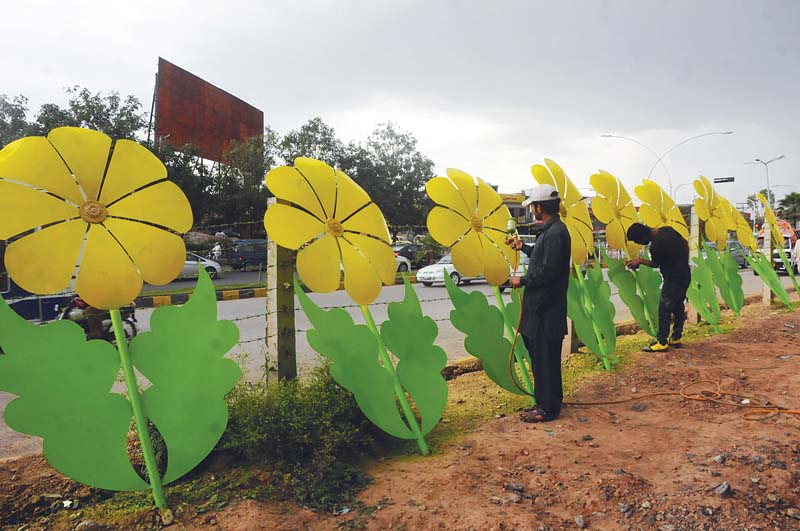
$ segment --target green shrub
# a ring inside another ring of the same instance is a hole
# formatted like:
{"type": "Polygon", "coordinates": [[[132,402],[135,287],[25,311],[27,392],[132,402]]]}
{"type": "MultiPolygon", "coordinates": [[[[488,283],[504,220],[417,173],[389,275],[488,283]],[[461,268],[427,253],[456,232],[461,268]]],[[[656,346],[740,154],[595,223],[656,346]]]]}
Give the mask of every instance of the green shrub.
{"type": "Polygon", "coordinates": [[[368,483],[368,478],[356,462],[375,447],[380,436],[360,411],[352,396],[333,381],[327,368],[321,368],[301,382],[256,383],[241,383],[229,395],[230,421],[218,448],[269,469],[270,493],[273,497],[291,499],[313,507],[329,508],[350,498],[368,483]]]}

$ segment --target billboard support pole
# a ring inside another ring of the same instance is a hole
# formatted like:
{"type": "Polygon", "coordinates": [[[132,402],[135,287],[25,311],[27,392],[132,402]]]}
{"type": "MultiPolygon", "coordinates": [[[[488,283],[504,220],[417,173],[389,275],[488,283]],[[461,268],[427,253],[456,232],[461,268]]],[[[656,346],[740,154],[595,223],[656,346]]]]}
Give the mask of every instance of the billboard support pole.
{"type": "Polygon", "coordinates": [[[148,145],[150,144],[151,136],[151,131],[153,131],[154,125],[156,102],[157,98],[158,82],[158,75],[156,72],[155,77],[155,81],[150,113],[148,129],[147,140],[148,145]]]}
{"type": "MultiPolygon", "coordinates": [[[[267,285],[266,310],[266,343],[267,353],[275,356],[277,361],[278,380],[292,380],[297,378],[295,315],[295,297],[293,284],[294,268],[294,252],[279,245],[268,236],[266,281],[267,285]]],[[[269,198],[268,205],[276,203],[276,198],[269,198]]],[[[265,373],[269,369],[265,366],[265,373]]]]}

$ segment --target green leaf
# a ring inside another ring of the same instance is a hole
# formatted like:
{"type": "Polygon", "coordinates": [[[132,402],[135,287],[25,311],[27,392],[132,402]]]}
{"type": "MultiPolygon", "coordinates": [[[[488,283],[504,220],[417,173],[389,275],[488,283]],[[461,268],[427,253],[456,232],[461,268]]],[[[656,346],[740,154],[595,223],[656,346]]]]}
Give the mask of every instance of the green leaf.
{"type": "Polygon", "coordinates": [[[405,294],[403,302],[393,302],[388,305],[388,313],[389,319],[382,324],[380,332],[386,346],[399,360],[396,366],[396,371],[402,386],[414,400],[420,415],[422,423],[421,431],[423,435],[431,431],[440,420],[445,408],[448,392],[447,382],[442,376],[441,372],[447,361],[447,356],[443,349],[433,344],[439,332],[436,323],[429,317],[424,316],[415,290],[404,276],[405,294]]]}
{"type": "Polygon", "coordinates": [[[403,419],[397,407],[393,377],[387,370],[379,365],[378,341],[366,325],[356,325],[348,312],[340,307],[327,310],[320,309],[301,288],[295,279],[295,292],[305,313],[314,328],[306,332],[309,345],[317,352],[332,361],[330,371],[335,381],[353,394],[361,410],[374,424],[395,437],[414,440],[415,436],[403,419]]]}
{"type": "Polygon", "coordinates": [[[576,334],[581,341],[591,352],[596,353],[600,352],[600,346],[596,337],[592,323],[592,318],[587,311],[583,301],[583,295],[581,287],[575,275],[571,274],[569,279],[568,292],[568,301],[567,310],[568,316],[572,322],[576,334]]]}
{"type": "Polygon", "coordinates": [[[44,454],[49,463],[61,473],[87,485],[109,490],[145,490],[149,486],[136,474],[127,457],[127,435],[132,416],[131,404],[121,395],[110,392],[119,374],[121,365],[117,352],[111,344],[101,340],[86,341],[84,329],[70,321],[56,321],[43,326],[35,326],[20,317],[0,298],[0,346],[6,354],[0,354],[0,389],[18,396],[5,409],[6,424],[14,430],[43,438],[44,454]]]}
{"type": "Polygon", "coordinates": [[[729,248],[721,254],[720,258],[724,273],[727,280],[730,297],[730,302],[725,302],[739,317],[741,309],[744,305],[744,299],[743,282],[740,273],[739,265],[733,257],[729,248]]]}
{"type": "MultiPolygon", "coordinates": [[[[487,298],[483,293],[476,291],[468,293],[458,287],[445,275],[445,285],[455,309],[450,313],[451,322],[455,328],[466,335],[464,342],[465,348],[470,354],[480,359],[486,375],[503,389],[515,394],[525,394],[520,388],[524,389],[523,383],[519,381],[516,370],[511,370],[509,366],[511,343],[504,335],[504,317],[497,307],[489,304],[487,298]]],[[[517,309],[517,317],[511,321],[516,322],[518,315],[517,309]]],[[[518,340],[517,344],[523,343],[518,340]]]]}
{"type": "Polygon", "coordinates": [[[611,300],[610,287],[603,277],[602,270],[599,261],[595,261],[595,265],[587,270],[585,278],[576,276],[582,274],[579,269],[570,275],[570,283],[568,289],[568,304],[567,311],[579,338],[603,363],[607,370],[611,369],[610,356],[616,347],[616,327],[614,321],[615,309],[611,300]]]}
{"type": "Polygon", "coordinates": [[[794,311],[788,292],[782,284],[776,272],[773,267],[772,261],[760,252],[758,252],[753,256],[746,255],[746,259],[753,269],[779,300],[790,309],[794,311]]]}
{"type": "Polygon", "coordinates": [[[151,317],[151,331],[140,334],[132,340],[130,347],[133,365],[153,384],[143,392],[142,399],[146,416],[153,422],[166,442],[168,453],[168,464],[163,483],[168,483],[183,476],[203,460],[215,446],[225,429],[228,419],[228,412],[225,396],[239,380],[242,372],[237,364],[224,356],[238,342],[239,332],[235,324],[229,321],[218,321],[216,296],[213,284],[205,271],[200,267],[197,285],[191,299],[184,306],[166,306],[155,311],[151,317]]]}
{"type": "Polygon", "coordinates": [[[687,290],[687,297],[695,309],[707,323],[711,324],[717,332],[719,332],[718,325],[721,319],[721,312],[716,290],[712,277],[712,272],[705,259],[701,256],[691,258],[697,264],[692,272],[690,285],[687,290]]]}
{"type": "Polygon", "coordinates": [[[658,324],[657,320],[660,295],[661,275],[651,267],[641,267],[636,270],[629,270],[625,268],[624,261],[611,258],[602,250],[608,269],[608,277],[617,288],[619,296],[629,309],[635,321],[645,332],[653,337],[657,335],[658,324]]]}
{"type": "Polygon", "coordinates": [[[708,249],[706,246],[705,257],[705,262],[711,271],[713,282],[717,287],[727,307],[731,309],[738,315],[744,300],[744,296],[741,290],[741,279],[738,274],[738,265],[729,253],[721,255],[716,249],[708,249]],[[741,296],[737,293],[735,286],[737,278],[740,292],[741,296]],[[733,273],[729,270],[731,261],[734,268],[733,273]]]}

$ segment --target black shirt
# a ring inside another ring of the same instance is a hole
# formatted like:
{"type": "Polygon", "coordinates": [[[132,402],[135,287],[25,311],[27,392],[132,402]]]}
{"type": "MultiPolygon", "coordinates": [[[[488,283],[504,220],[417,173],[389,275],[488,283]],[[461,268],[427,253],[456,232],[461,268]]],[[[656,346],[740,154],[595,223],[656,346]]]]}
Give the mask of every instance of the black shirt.
{"type": "Polygon", "coordinates": [[[525,287],[522,304],[522,321],[519,333],[530,338],[543,334],[546,340],[561,340],[567,331],[567,294],[569,282],[571,251],[571,239],[566,225],[561,221],[559,216],[555,216],[545,223],[533,247],[524,244],[521,250],[531,257],[527,273],[520,281],[525,287]]]}
{"type": "Polygon", "coordinates": [[[660,268],[661,273],[665,280],[690,278],[689,257],[689,250],[688,243],[677,231],[670,227],[665,226],[659,228],[650,245],[650,253],[653,266],[660,268]]]}

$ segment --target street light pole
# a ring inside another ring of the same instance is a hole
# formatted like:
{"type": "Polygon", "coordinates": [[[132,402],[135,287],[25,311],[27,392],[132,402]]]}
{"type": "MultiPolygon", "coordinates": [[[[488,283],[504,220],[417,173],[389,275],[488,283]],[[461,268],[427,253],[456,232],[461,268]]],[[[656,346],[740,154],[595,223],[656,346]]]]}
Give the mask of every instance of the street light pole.
{"type": "Polygon", "coordinates": [[[665,170],[668,180],[671,197],[673,193],[671,176],[663,159],[665,157],[676,149],[691,141],[704,137],[714,135],[726,135],[733,134],[733,131],[715,131],[694,136],[684,140],[676,144],[660,155],[655,151],[638,140],[628,137],[606,133],[600,136],[604,138],[617,138],[627,140],[635,143],[643,147],[655,155],[657,159],[648,173],[647,178],[649,179],[656,166],[660,164],[665,170]]]}
{"type": "Polygon", "coordinates": [[[747,162],[744,164],[761,164],[764,166],[765,170],[767,186],[767,201],[772,208],[773,205],[773,199],[770,185],[769,180],[769,173],[768,166],[772,163],[785,158],[785,155],[781,155],[768,161],[764,161],[758,157],[753,161],[747,162]]]}

